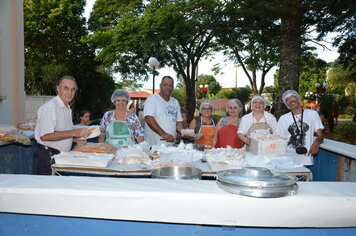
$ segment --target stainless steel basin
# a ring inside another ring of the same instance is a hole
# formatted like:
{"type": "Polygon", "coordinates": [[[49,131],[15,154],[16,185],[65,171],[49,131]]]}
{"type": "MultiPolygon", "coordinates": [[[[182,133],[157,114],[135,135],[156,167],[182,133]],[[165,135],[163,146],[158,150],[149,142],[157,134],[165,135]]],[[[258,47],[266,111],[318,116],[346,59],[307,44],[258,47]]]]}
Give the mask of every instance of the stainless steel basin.
{"type": "Polygon", "coordinates": [[[191,179],[201,179],[202,172],[200,169],[193,167],[173,166],[169,166],[171,167],[163,167],[155,169],[151,171],[151,178],[166,179],[184,180],[191,179]]]}

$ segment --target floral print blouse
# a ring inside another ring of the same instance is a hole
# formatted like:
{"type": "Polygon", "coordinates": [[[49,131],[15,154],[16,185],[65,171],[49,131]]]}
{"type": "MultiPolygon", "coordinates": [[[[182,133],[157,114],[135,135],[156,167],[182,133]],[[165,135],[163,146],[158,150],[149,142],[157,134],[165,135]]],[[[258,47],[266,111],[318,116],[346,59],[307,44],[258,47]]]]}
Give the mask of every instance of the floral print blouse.
{"type": "MultiPolygon", "coordinates": [[[[135,137],[136,142],[137,142],[137,138],[141,136],[144,136],[144,129],[142,128],[141,123],[137,115],[135,114],[130,114],[128,117],[126,122],[127,122],[130,132],[133,137],[135,137]]],[[[114,111],[110,111],[106,112],[101,120],[100,125],[100,129],[102,134],[105,134],[106,129],[108,125],[112,122],[116,120],[116,119],[114,115],[114,111]]]]}

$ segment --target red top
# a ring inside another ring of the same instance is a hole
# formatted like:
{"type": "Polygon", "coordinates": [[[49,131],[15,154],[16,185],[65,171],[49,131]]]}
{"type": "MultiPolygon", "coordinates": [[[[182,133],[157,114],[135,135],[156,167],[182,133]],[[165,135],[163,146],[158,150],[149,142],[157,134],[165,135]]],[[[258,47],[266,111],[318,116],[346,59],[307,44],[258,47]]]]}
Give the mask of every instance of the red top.
{"type": "Polygon", "coordinates": [[[238,127],[233,125],[223,125],[225,126],[221,127],[217,133],[217,142],[215,146],[215,148],[227,148],[225,147],[230,146],[233,148],[242,148],[242,143],[237,133],[238,129],[238,127]]]}

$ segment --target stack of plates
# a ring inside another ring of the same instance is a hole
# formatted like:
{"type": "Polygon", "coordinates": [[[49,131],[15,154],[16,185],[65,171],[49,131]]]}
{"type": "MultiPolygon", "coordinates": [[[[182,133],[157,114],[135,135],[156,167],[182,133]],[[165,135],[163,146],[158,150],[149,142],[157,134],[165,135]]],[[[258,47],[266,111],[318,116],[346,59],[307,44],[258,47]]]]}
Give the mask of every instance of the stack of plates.
{"type": "Polygon", "coordinates": [[[295,177],[290,176],[286,174],[273,174],[269,169],[260,167],[244,167],[246,168],[230,170],[222,171],[217,173],[217,185],[222,189],[228,192],[241,195],[254,197],[267,198],[281,197],[289,195],[293,195],[297,194],[298,187],[296,183],[297,181],[295,177]]]}

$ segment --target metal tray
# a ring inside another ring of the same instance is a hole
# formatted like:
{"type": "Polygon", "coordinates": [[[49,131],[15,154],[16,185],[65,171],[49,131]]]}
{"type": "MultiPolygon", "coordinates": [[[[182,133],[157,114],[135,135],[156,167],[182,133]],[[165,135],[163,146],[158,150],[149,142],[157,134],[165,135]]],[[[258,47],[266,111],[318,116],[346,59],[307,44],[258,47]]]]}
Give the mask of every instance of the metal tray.
{"type": "Polygon", "coordinates": [[[298,187],[297,184],[292,184],[294,185],[284,187],[268,188],[249,187],[243,186],[239,186],[231,184],[220,182],[222,181],[217,180],[217,183],[218,187],[227,192],[240,195],[253,197],[262,198],[274,198],[297,194],[298,187]]]}
{"type": "Polygon", "coordinates": [[[297,181],[295,177],[285,174],[273,174],[269,169],[260,167],[246,167],[246,168],[222,171],[217,173],[217,185],[222,189],[228,192],[247,196],[267,198],[278,197],[297,194],[298,187],[296,183],[297,181]]]}

